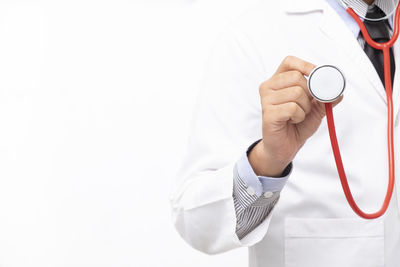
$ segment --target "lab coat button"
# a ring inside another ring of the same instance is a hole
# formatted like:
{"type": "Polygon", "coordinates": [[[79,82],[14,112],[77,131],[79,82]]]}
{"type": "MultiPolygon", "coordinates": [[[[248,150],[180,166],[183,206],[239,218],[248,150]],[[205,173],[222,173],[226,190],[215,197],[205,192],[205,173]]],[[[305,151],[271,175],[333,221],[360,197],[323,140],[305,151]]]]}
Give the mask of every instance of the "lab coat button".
{"type": "Polygon", "coordinates": [[[251,196],[255,195],[255,192],[253,188],[252,187],[248,187],[247,189],[247,193],[251,196]]]}
{"type": "Polygon", "coordinates": [[[264,195],[265,198],[271,198],[273,196],[273,192],[267,191],[269,192],[265,192],[264,195]]]}

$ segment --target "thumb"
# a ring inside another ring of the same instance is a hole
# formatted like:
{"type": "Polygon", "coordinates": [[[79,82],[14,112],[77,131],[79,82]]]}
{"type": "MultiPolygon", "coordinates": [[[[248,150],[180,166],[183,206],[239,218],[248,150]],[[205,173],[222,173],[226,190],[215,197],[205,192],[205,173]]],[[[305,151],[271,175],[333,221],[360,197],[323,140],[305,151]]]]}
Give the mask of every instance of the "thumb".
{"type": "MultiPolygon", "coordinates": [[[[312,103],[312,111],[309,113],[304,121],[298,124],[296,124],[296,126],[300,135],[300,140],[301,142],[305,142],[308,138],[312,136],[319,127],[323,118],[325,117],[326,113],[325,107],[325,103],[320,102],[313,98],[312,103]]],[[[332,106],[335,106],[341,102],[343,98],[343,96],[340,97],[340,98],[332,103],[332,106]]]]}

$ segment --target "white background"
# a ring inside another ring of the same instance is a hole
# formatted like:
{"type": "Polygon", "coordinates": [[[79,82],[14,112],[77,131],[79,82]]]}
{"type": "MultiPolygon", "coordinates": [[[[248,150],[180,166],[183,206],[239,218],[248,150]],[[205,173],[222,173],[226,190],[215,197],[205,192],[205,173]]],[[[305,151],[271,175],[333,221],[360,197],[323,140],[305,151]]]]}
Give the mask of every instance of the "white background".
{"type": "Polygon", "coordinates": [[[216,256],[207,256],[189,247],[179,236],[172,226],[168,197],[174,181],[176,171],[183,156],[191,114],[208,49],[224,26],[255,0],[202,0],[196,1],[174,0],[94,0],[40,1],[0,0],[0,266],[166,266],[170,267],[181,266],[247,266],[247,250],[243,249],[216,256]]]}

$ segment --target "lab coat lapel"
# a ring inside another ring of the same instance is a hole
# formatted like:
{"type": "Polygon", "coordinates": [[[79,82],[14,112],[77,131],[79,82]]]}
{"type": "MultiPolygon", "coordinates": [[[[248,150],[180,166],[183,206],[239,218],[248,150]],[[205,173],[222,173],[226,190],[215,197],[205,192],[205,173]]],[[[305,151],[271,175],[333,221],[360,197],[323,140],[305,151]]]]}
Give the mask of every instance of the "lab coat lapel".
{"type": "MultiPolygon", "coordinates": [[[[399,119],[400,93],[400,60],[398,60],[400,57],[400,38],[395,44],[393,48],[394,55],[396,64],[396,70],[393,85],[393,94],[394,116],[394,121],[395,129],[394,133],[395,147],[395,159],[397,163],[397,161],[400,154],[399,141],[398,129],[399,122],[400,118],[399,119]]],[[[396,164],[396,177],[395,181],[396,185],[395,196],[392,197],[397,200],[397,207],[400,212],[400,184],[399,179],[400,175],[399,169],[396,164]]]]}
{"type": "Polygon", "coordinates": [[[345,23],[336,12],[326,1],[318,0],[307,0],[303,1],[293,0],[286,0],[286,12],[290,14],[304,14],[322,11],[322,18],[319,27],[323,34],[339,49],[344,53],[346,58],[348,59],[346,63],[354,69],[359,71],[359,79],[365,79],[369,81],[372,87],[362,88],[364,90],[374,90],[382,100],[386,103],[386,96],[384,88],[374,67],[354,36],[345,23]]]}
{"type": "Polygon", "coordinates": [[[400,59],[399,61],[400,55],[400,37],[395,43],[393,50],[396,64],[396,68],[395,75],[393,83],[393,90],[394,118],[396,123],[398,123],[399,119],[400,103],[400,76],[399,78],[400,72],[400,59]]]}
{"type": "MultiPolygon", "coordinates": [[[[385,103],[387,102],[384,87],[373,65],[354,36],[337,13],[327,3],[326,6],[322,21],[321,20],[320,28],[326,35],[329,38],[339,47],[346,56],[349,65],[353,65],[353,68],[358,71],[360,79],[364,78],[370,82],[371,86],[385,103]]],[[[368,90],[370,88],[361,88],[364,90],[368,90]]]]}

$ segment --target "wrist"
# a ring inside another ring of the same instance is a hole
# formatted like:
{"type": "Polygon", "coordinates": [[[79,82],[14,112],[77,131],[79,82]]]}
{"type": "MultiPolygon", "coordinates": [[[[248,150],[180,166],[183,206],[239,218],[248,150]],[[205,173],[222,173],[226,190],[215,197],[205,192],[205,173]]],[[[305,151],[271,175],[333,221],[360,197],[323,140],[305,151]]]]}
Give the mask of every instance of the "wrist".
{"type": "Polygon", "coordinates": [[[281,177],[289,163],[277,160],[276,156],[270,155],[265,151],[264,145],[262,140],[256,144],[252,149],[248,151],[248,156],[249,162],[257,176],[276,177],[276,178],[281,177]]]}

